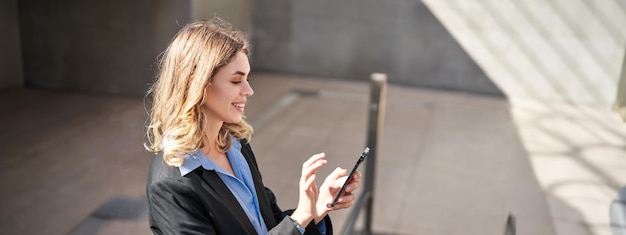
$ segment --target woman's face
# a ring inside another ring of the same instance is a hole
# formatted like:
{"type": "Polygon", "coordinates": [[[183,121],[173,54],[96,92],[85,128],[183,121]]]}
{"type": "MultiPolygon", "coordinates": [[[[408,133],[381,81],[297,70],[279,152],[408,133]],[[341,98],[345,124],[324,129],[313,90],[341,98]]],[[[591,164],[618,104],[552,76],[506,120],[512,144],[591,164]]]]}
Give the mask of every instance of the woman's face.
{"type": "Polygon", "coordinates": [[[239,123],[242,119],[247,98],[254,93],[247,79],[250,69],[248,58],[243,52],[239,52],[233,57],[232,61],[218,70],[205,90],[205,100],[204,107],[206,108],[208,121],[214,120],[229,123],[239,123]]]}

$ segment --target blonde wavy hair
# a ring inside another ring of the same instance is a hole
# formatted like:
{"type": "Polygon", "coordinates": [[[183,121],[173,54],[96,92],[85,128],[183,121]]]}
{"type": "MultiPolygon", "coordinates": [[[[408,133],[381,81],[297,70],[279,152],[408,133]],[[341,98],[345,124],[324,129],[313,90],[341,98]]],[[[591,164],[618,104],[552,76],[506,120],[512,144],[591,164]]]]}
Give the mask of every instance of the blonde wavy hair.
{"type": "MultiPolygon", "coordinates": [[[[164,161],[171,166],[179,166],[183,164],[185,155],[204,147],[206,119],[203,107],[205,89],[216,72],[225,65],[229,63],[236,54],[241,51],[249,56],[249,45],[243,33],[232,29],[231,25],[218,18],[207,21],[200,21],[188,24],[178,32],[159,60],[159,74],[157,80],[147,93],[148,98],[152,94],[152,107],[149,114],[149,122],[147,128],[147,141],[144,145],[147,150],[155,154],[162,151],[164,161]]],[[[217,139],[219,152],[226,152],[232,145],[231,136],[235,136],[238,140],[250,139],[253,132],[252,128],[244,119],[239,123],[224,123],[221,128],[217,139]]]]}

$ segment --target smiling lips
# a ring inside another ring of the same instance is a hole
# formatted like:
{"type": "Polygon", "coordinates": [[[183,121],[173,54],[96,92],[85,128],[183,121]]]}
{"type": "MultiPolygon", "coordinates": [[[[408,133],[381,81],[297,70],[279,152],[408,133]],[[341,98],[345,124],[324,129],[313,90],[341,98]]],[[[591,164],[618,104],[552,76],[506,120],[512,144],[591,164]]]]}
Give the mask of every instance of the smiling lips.
{"type": "Polygon", "coordinates": [[[233,106],[238,110],[241,112],[243,112],[245,106],[245,102],[243,103],[233,103],[233,106]]]}

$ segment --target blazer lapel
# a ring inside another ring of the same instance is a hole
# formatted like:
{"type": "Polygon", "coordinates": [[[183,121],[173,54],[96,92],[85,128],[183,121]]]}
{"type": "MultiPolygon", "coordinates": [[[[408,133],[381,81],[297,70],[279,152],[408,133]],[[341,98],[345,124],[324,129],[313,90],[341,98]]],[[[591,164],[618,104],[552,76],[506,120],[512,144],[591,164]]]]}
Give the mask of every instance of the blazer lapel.
{"type": "Polygon", "coordinates": [[[274,227],[277,222],[269,200],[267,196],[266,190],[262,182],[262,178],[259,171],[255,158],[248,143],[246,142],[242,142],[242,147],[241,151],[248,164],[250,168],[254,183],[259,203],[261,214],[265,222],[268,229],[274,227]]]}
{"type": "Polygon", "coordinates": [[[256,234],[256,231],[249,219],[247,215],[237,200],[230,190],[223,182],[220,178],[215,171],[202,170],[202,178],[206,184],[202,184],[202,186],[206,191],[210,192],[212,191],[219,195],[219,198],[221,198],[223,203],[229,208],[231,213],[235,216],[241,225],[246,229],[249,234],[256,234]]]}

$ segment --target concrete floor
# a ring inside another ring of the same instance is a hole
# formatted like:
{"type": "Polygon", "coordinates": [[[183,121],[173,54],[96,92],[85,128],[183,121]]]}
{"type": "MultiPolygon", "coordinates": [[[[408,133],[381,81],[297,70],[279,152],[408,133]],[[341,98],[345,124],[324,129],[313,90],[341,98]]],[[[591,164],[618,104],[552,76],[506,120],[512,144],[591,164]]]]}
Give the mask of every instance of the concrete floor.
{"type": "MultiPolygon", "coordinates": [[[[421,89],[390,85],[388,89],[383,137],[378,157],[373,229],[378,234],[457,234],[502,235],[508,213],[516,214],[518,234],[548,235],[609,234],[608,205],[618,189],[626,184],[626,128],[613,113],[601,107],[535,102],[444,91],[421,89]]],[[[150,234],[145,211],[138,210],[135,218],[127,219],[103,218],[94,212],[112,198],[144,199],[147,168],[151,157],[142,147],[146,114],[142,97],[112,97],[30,89],[12,89],[0,91],[0,153],[4,160],[0,162],[0,234],[150,234]]],[[[256,129],[252,144],[266,184],[277,194],[282,208],[296,206],[299,165],[312,154],[324,151],[330,164],[319,172],[321,179],[337,166],[349,168],[365,145],[369,83],[256,72],[250,77],[255,93],[246,107],[248,119],[256,129]]],[[[343,229],[348,210],[331,213],[336,233],[343,229]]]]}

